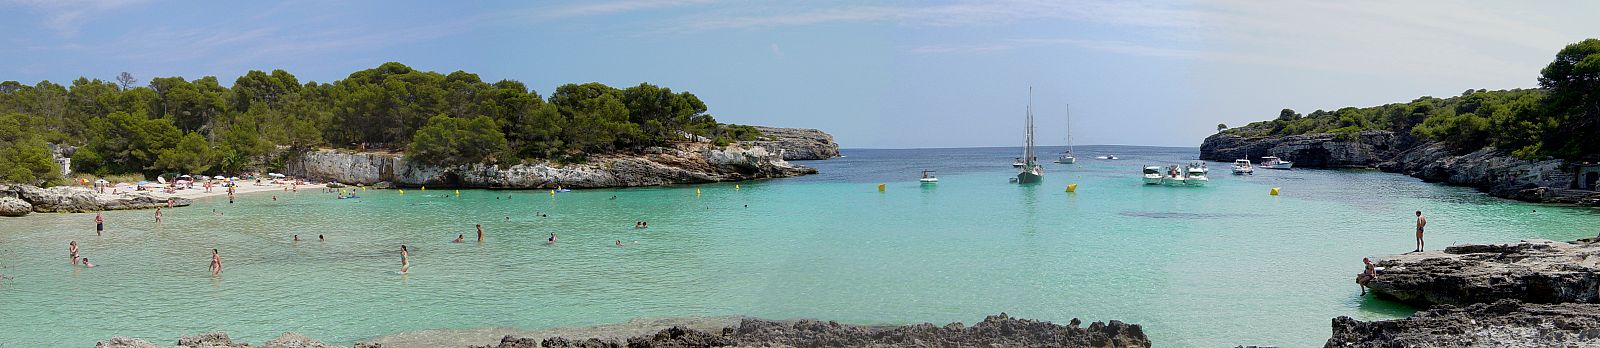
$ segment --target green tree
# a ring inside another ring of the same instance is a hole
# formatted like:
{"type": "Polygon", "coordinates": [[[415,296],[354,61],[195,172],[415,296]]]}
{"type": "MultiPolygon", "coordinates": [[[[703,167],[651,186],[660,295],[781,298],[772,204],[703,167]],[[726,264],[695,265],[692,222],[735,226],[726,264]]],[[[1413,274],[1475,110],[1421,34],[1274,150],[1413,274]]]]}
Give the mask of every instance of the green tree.
{"type": "Polygon", "coordinates": [[[1228,128],[1227,125],[1223,123],[1219,123],[1217,126],[1217,131],[1220,132],[1227,129],[1228,128]]]}
{"type": "Polygon", "coordinates": [[[213,151],[206,139],[197,133],[187,133],[174,146],[161,149],[157,159],[150,168],[158,172],[203,173],[211,168],[213,160],[213,151]]]}
{"type": "Polygon", "coordinates": [[[466,119],[440,115],[429,119],[427,123],[416,132],[408,149],[407,158],[422,163],[452,165],[487,162],[493,160],[495,156],[505,151],[507,142],[495,121],[485,116],[466,119]]]}
{"type": "Polygon", "coordinates": [[[61,181],[60,171],[47,145],[38,135],[37,128],[43,125],[39,119],[18,113],[0,113],[0,181],[47,186],[57,184],[61,181]]]}
{"type": "Polygon", "coordinates": [[[1600,152],[1600,39],[1587,39],[1567,46],[1557,53],[1555,59],[1542,70],[1538,83],[1550,92],[1545,101],[1549,116],[1554,118],[1556,123],[1562,125],[1546,132],[1543,142],[1545,150],[1561,155],[1571,156],[1600,152]]]}

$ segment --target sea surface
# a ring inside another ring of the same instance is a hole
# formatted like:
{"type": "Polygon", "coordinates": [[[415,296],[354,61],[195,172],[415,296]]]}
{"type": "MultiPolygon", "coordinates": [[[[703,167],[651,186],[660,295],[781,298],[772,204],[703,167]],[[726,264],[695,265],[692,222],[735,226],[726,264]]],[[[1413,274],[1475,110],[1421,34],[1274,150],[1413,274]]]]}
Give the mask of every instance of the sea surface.
{"type": "Polygon", "coordinates": [[[160,225],[149,210],[107,212],[107,234],[94,236],[93,214],[35,214],[0,221],[0,347],[84,347],[118,334],[170,345],[180,335],[226,330],[237,341],[261,343],[289,330],[340,345],[415,330],[494,327],[539,328],[617,323],[638,317],[744,315],[778,319],[807,317],[867,324],[975,322],[996,313],[1057,322],[1119,320],[1140,324],[1156,344],[1167,347],[1257,345],[1318,346],[1329,337],[1331,318],[1388,319],[1410,315],[1415,309],[1361,295],[1353,281],[1362,259],[1413,250],[1413,210],[1429,216],[1428,248],[1537,238],[1567,240],[1596,235],[1600,216],[1592,209],[1529,204],[1489,197],[1470,189],[1430,184],[1405,176],[1368,170],[1261,171],[1251,176],[1228,175],[1226,163],[1213,163],[1209,187],[1145,187],[1139,178],[1142,164],[1181,164],[1198,156],[1195,148],[1079,146],[1079,164],[1048,164],[1042,185],[1009,184],[1016,148],[844,150],[845,158],[800,162],[820,169],[819,175],[752,182],[563,192],[421,189],[361,191],[362,198],[341,200],[317,190],[244,195],[233,205],[220,197],[200,199],[191,207],[166,210],[160,225]],[[67,243],[75,240],[98,268],[86,269],[68,264],[67,243]],[[206,271],[212,248],[219,249],[226,270],[217,278],[206,271]],[[916,180],[923,169],[937,170],[941,183],[923,186],[916,180]],[[399,274],[401,244],[409,246],[413,268],[399,274]],[[487,240],[475,242],[474,224],[483,224],[487,240]],[[636,221],[648,221],[649,229],[633,229],[636,221]],[[1121,160],[1094,160],[1115,153],[1121,160]],[[467,243],[450,243],[460,233],[467,243]]]}

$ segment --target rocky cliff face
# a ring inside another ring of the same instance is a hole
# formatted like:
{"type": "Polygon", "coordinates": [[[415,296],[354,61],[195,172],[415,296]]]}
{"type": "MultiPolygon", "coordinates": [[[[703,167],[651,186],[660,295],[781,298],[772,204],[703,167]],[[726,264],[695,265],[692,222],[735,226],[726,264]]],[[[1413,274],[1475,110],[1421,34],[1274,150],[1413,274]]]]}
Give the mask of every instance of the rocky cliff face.
{"type": "Polygon", "coordinates": [[[720,147],[699,143],[684,143],[666,147],[652,147],[639,154],[597,156],[582,164],[530,163],[502,167],[489,164],[478,164],[454,166],[436,166],[410,162],[403,155],[387,153],[354,153],[331,150],[321,150],[304,153],[287,165],[287,174],[318,180],[327,180],[350,184],[370,185],[385,182],[401,186],[424,186],[486,188],[586,188],[642,186],[730,181],[796,176],[815,173],[815,169],[788,163],[778,154],[764,148],[739,145],[720,147]]]}
{"type": "Polygon", "coordinates": [[[1332,321],[1332,336],[1324,346],[1330,348],[1343,347],[1600,347],[1600,304],[1526,304],[1512,299],[1497,302],[1478,304],[1463,307],[1441,306],[1417,313],[1406,319],[1365,322],[1342,316],[1332,321]]]}
{"type": "Polygon", "coordinates": [[[1532,240],[1514,244],[1490,245],[1461,245],[1448,247],[1442,252],[1428,252],[1399,255],[1379,262],[1384,271],[1367,285],[1380,296],[1423,305],[1488,303],[1504,299],[1513,299],[1531,303],[1600,302],[1600,256],[1600,245],[1589,241],[1563,242],[1532,240]]]}
{"type": "Polygon", "coordinates": [[[753,126],[763,133],[763,140],[740,142],[745,145],[765,147],[771,151],[777,151],[782,153],[782,158],[786,160],[820,160],[840,157],[838,144],[834,143],[833,136],[816,129],[780,128],[753,126]]]}
{"type": "Polygon", "coordinates": [[[1496,148],[1486,148],[1463,154],[1442,144],[1431,142],[1417,142],[1405,136],[1386,131],[1367,131],[1352,139],[1329,133],[1276,137],[1244,138],[1232,135],[1218,134],[1206,138],[1201,147],[1200,159],[1228,162],[1244,157],[1256,162],[1263,156],[1277,156],[1294,162],[1297,168],[1373,167],[1386,171],[1406,174],[1426,181],[1473,187],[1495,196],[1535,202],[1561,203],[1600,206],[1600,192],[1568,189],[1573,179],[1561,160],[1526,160],[1515,158],[1496,148]]]}
{"type": "MultiPolygon", "coordinates": [[[[146,209],[168,206],[168,199],[154,196],[144,192],[130,192],[114,195],[97,193],[89,188],[62,186],[47,188],[42,188],[26,185],[14,185],[10,186],[0,185],[0,216],[24,216],[30,211],[43,213],[55,212],[77,213],[110,210],[146,209]]],[[[186,198],[172,198],[172,206],[189,206],[193,201],[186,198]]]]}
{"type": "Polygon", "coordinates": [[[1411,145],[1410,139],[1388,131],[1366,131],[1353,138],[1342,138],[1338,134],[1328,133],[1275,137],[1246,138],[1220,133],[1206,138],[1201,146],[1200,159],[1205,160],[1231,162],[1237,159],[1247,159],[1258,163],[1261,157],[1274,156],[1295,162],[1296,167],[1326,168],[1347,167],[1371,167],[1396,155],[1411,145]]]}

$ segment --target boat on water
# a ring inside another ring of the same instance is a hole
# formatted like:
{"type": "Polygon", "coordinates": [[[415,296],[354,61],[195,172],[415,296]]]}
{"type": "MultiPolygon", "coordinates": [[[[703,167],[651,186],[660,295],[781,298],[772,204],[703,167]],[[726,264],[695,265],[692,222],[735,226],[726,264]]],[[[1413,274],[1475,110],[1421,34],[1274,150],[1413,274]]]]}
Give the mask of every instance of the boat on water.
{"type": "Polygon", "coordinates": [[[1293,162],[1280,159],[1282,158],[1271,156],[1262,157],[1262,161],[1259,167],[1265,169],[1273,169],[1288,170],[1292,168],[1293,162]]]}
{"type": "Polygon", "coordinates": [[[1162,173],[1163,169],[1159,166],[1143,166],[1143,182],[1148,185],[1159,185],[1164,181],[1164,177],[1162,173]]]}
{"type": "Polygon", "coordinates": [[[1209,182],[1208,176],[1209,174],[1209,170],[1206,164],[1200,161],[1192,161],[1185,169],[1183,183],[1189,186],[1203,186],[1209,182]]]}
{"type": "Polygon", "coordinates": [[[1105,155],[1103,156],[1097,156],[1096,159],[1105,160],[1118,160],[1117,156],[1113,155],[1105,155]]]}
{"type": "Polygon", "coordinates": [[[934,175],[934,171],[928,170],[922,170],[922,176],[919,180],[921,184],[937,184],[938,178],[934,175]]]}
{"type": "Polygon", "coordinates": [[[1012,164],[1013,168],[1020,168],[1026,164],[1022,159],[1023,158],[1016,158],[1012,164]]]}
{"type": "Polygon", "coordinates": [[[1030,184],[1042,182],[1043,172],[1042,165],[1039,164],[1035,153],[1034,132],[1034,120],[1032,112],[1032,90],[1030,86],[1029,97],[1029,103],[1027,109],[1025,121],[1025,147],[1024,155],[1022,159],[1024,162],[1019,171],[1014,181],[1020,184],[1030,184]]]}
{"type": "Polygon", "coordinates": [[[1254,169],[1251,163],[1248,159],[1237,159],[1233,164],[1232,169],[1232,173],[1236,175],[1240,175],[1253,174],[1254,169]]]}
{"type": "Polygon", "coordinates": [[[1064,152],[1060,154],[1055,163],[1064,164],[1072,164],[1076,162],[1076,159],[1073,155],[1073,148],[1071,130],[1070,105],[1068,105],[1066,110],[1067,126],[1067,136],[1066,138],[1067,148],[1064,152]]]}

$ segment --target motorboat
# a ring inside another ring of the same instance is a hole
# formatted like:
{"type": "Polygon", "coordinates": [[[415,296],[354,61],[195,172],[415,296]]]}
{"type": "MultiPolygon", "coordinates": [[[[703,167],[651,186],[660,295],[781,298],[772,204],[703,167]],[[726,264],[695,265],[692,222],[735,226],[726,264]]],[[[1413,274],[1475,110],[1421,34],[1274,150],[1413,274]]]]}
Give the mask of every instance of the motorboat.
{"type": "Polygon", "coordinates": [[[1182,181],[1185,185],[1192,186],[1203,186],[1209,181],[1208,176],[1209,171],[1205,164],[1197,161],[1198,162],[1193,162],[1188,166],[1185,169],[1184,177],[1182,181]]]}
{"type": "Polygon", "coordinates": [[[938,178],[934,175],[934,171],[926,170],[922,170],[922,176],[919,180],[921,184],[934,184],[938,183],[938,178]]]}
{"type": "Polygon", "coordinates": [[[1159,166],[1145,166],[1143,169],[1143,182],[1148,185],[1160,185],[1164,180],[1164,176],[1162,173],[1163,168],[1159,166]]]}
{"type": "Polygon", "coordinates": [[[1232,173],[1236,175],[1240,175],[1253,174],[1254,169],[1251,163],[1248,159],[1237,159],[1233,164],[1232,169],[1232,173]]]}
{"type": "Polygon", "coordinates": [[[1271,156],[1262,157],[1262,161],[1259,167],[1265,169],[1275,169],[1288,170],[1292,168],[1293,162],[1289,161],[1285,161],[1277,157],[1271,156]]]}
{"type": "Polygon", "coordinates": [[[1013,162],[1012,167],[1016,168],[1020,168],[1024,166],[1026,163],[1020,158],[1018,158],[1013,162]]]}
{"type": "Polygon", "coordinates": [[[1118,160],[1117,156],[1113,155],[1106,155],[1104,156],[1097,156],[1096,159],[1105,160],[1118,160]]]}

